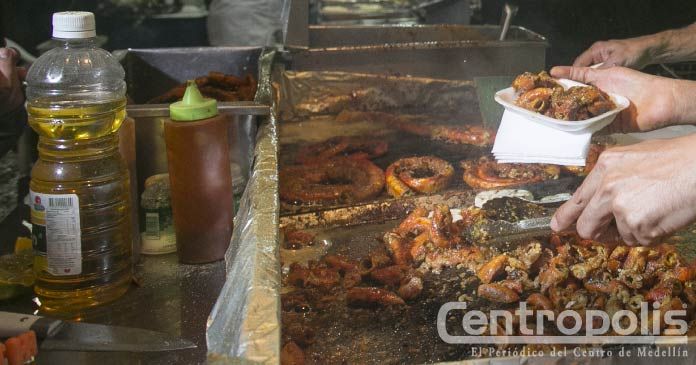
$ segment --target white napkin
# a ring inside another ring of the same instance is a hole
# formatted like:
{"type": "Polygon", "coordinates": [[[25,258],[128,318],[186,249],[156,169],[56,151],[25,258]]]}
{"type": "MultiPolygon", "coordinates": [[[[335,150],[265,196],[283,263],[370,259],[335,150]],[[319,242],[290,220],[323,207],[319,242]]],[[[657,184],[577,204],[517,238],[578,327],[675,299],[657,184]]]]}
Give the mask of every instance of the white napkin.
{"type": "Polygon", "coordinates": [[[543,163],[576,166],[584,166],[592,135],[592,131],[568,132],[559,130],[528,120],[522,115],[506,110],[503,115],[501,123],[497,133],[494,146],[492,151],[498,162],[503,163],[543,163]]]}

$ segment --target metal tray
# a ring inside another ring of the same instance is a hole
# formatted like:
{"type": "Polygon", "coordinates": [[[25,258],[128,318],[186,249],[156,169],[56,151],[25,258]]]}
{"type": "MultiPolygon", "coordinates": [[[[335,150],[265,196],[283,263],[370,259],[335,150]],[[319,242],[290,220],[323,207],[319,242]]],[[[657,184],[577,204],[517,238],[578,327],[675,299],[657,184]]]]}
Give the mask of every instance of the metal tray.
{"type": "Polygon", "coordinates": [[[514,75],[527,71],[544,69],[548,43],[543,36],[521,27],[511,27],[507,40],[497,41],[501,27],[495,26],[440,25],[414,25],[410,26],[388,25],[371,26],[310,26],[307,35],[307,44],[290,44],[286,57],[291,69],[307,71],[327,70],[413,76],[457,80],[471,80],[475,77],[488,76],[514,75]]]}
{"type": "Polygon", "coordinates": [[[506,45],[511,46],[537,46],[543,49],[548,46],[545,38],[537,33],[518,26],[511,27],[506,41],[499,41],[500,27],[492,25],[477,26],[469,25],[440,24],[438,25],[420,25],[400,26],[384,25],[362,26],[309,26],[309,49],[355,47],[413,45],[418,43],[422,47],[432,44],[436,46],[445,47],[465,46],[473,44],[480,46],[506,45]]]}
{"type": "Polygon", "coordinates": [[[210,71],[214,71],[243,76],[250,73],[258,80],[258,60],[264,48],[258,47],[191,47],[189,48],[131,49],[114,51],[114,55],[120,60],[126,72],[126,79],[128,95],[134,104],[144,104],[149,100],[190,79],[206,75],[210,71]]]}
{"type": "MultiPolygon", "coordinates": [[[[205,75],[210,71],[216,71],[243,76],[250,73],[258,80],[258,63],[263,47],[196,47],[191,48],[133,49],[115,51],[114,54],[124,66],[129,99],[134,103],[127,105],[127,114],[135,120],[138,190],[138,197],[142,193],[145,179],[153,175],[167,172],[167,160],[163,132],[163,122],[169,116],[167,104],[145,104],[146,101],[190,79],[205,75]]],[[[256,115],[268,115],[268,106],[252,102],[236,102],[234,103],[219,103],[220,112],[227,115],[230,122],[229,135],[231,144],[230,155],[232,162],[239,164],[246,178],[249,172],[250,160],[253,154],[257,120],[256,115]]]]}

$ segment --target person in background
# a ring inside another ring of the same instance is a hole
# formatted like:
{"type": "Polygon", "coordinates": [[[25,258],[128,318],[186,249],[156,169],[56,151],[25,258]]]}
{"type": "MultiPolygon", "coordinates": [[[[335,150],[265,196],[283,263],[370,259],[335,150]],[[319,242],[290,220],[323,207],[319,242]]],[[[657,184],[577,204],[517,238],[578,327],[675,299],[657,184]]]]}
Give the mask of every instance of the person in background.
{"type": "MultiPolygon", "coordinates": [[[[26,228],[22,227],[19,201],[29,188],[25,181],[26,188],[21,188],[20,178],[23,170],[17,167],[17,156],[7,153],[14,150],[26,126],[26,112],[24,106],[25,98],[21,83],[26,73],[25,69],[16,67],[20,54],[13,48],[1,47],[0,52],[0,171],[2,175],[0,179],[0,200],[4,202],[0,209],[0,254],[12,252],[16,238],[27,235],[26,228]],[[10,200],[15,194],[17,201],[10,200]]],[[[4,44],[4,39],[0,33],[0,43],[4,44]]]]}
{"type": "Polygon", "coordinates": [[[619,40],[612,40],[595,42],[592,46],[575,59],[573,66],[584,67],[602,63],[601,67],[623,66],[639,70],[650,64],[665,63],[672,63],[696,60],[696,23],[680,29],[669,30],[654,34],[638,37],[619,40]]]}
{"type": "Polygon", "coordinates": [[[213,0],[210,5],[207,23],[209,43],[214,46],[273,46],[279,39],[278,35],[281,29],[281,13],[283,5],[283,0],[213,0]]]}
{"type": "Polygon", "coordinates": [[[0,157],[4,156],[8,151],[14,148],[26,124],[26,114],[24,108],[24,94],[22,89],[21,82],[26,73],[25,70],[16,67],[19,57],[18,52],[11,48],[0,48],[0,157]]]}
{"type": "MultiPolygon", "coordinates": [[[[610,149],[602,153],[596,166],[570,200],[558,209],[552,220],[552,229],[560,231],[570,228],[574,222],[580,236],[587,239],[610,240],[622,239],[625,243],[647,245],[658,243],[663,238],[696,221],[696,158],[696,133],[672,139],[654,140],[610,149]]],[[[573,66],[554,67],[551,71],[553,77],[566,78],[594,85],[605,91],[623,95],[631,101],[630,107],[623,111],[612,124],[615,129],[624,132],[642,132],[678,124],[696,124],[696,81],[680,80],[650,75],[629,68],[640,68],[652,63],[696,60],[696,24],[682,29],[667,31],[643,37],[595,43],[576,59],[573,66]],[[586,67],[598,63],[604,63],[598,70],[586,67]]]]}

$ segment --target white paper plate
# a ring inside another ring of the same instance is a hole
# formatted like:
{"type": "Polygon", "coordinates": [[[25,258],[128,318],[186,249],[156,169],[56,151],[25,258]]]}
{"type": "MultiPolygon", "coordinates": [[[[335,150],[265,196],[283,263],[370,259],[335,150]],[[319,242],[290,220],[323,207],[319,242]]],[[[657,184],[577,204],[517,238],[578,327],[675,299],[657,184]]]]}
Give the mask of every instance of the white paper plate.
{"type": "MultiPolygon", "coordinates": [[[[530,111],[514,104],[518,96],[513,88],[510,87],[499,91],[495,95],[495,100],[507,110],[523,116],[529,120],[560,130],[572,132],[581,131],[589,131],[594,132],[604,127],[609,124],[616,118],[617,114],[629,106],[629,100],[623,96],[611,93],[607,93],[615,104],[616,108],[592,118],[580,121],[568,121],[551,118],[536,112],[530,111]]],[[[586,85],[572,80],[564,79],[557,79],[558,83],[562,85],[566,89],[573,86],[586,86],[586,85]]]]}

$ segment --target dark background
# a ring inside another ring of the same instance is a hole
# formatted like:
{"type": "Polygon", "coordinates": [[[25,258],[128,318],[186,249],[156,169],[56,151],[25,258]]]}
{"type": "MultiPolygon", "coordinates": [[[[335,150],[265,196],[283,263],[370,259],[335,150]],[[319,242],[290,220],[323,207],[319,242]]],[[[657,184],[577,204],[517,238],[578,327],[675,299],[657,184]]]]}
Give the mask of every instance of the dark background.
{"type": "MultiPolygon", "coordinates": [[[[509,1],[519,6],[519,10],[513,24],[523,26],[547,37],[551,46],[547,53],[547,65],[571,64],[575,57],[597,40],[618,39],[645,35],[672,28],[683,27],[696,21],[696,1],[692,0],[534,0],[524,1],[509,1]]],[[[482,0],[481,22],[497,24],[500,19],[504,1],[494,0],[482,0]]]]}
{"type": "Polygon", "coordinates": [[[165,9],[154,5],[150,8],[142,9],[136,12],[128,8],[116,7],[107,1],[91,0],[0,0],[1,28],[7,38],[12,39],[33,54],[38,55],[36,46],[51,38],[51,17],[54,12],[71,10],[90,11],[95,14],[98,35],[108,35],[108,42],[102,47],[109,50],[132,48],[142,48],[188,46],[200,46],[208,44],[206,32],[205,18],[187,19],[156,19],[149,16],[162,12],[174,12],[177,6],[173,9],[165,9]]]}
{"type": "MultiPolygon", "coordinates": [[[[513,24],[523,26],[547,37],[551,45],[547,59],[547,65],[568,64],[583,50],[597,40],[616,38],[624,38],[653,33],[670,28],[682,27],[696,21],[696,1],[692,0],[517,0],[512,2],[520,7],[513,24]]],[[[82,0],[2,0],[0,4],[0,30],[36,55],[36,46],[50,38],[51,14],[56,11],[73,10],[88,10],[96,13],[99,34],[108,35],[108,41],[104,48],[110,49],[207,45],[204,18],[176,20],[154,19],[147,15],[161,11],[156,5],[136,13],[129,9],[117,8],[106,1],[82,0]]],[[[481,12],[473,16],[472,23],[498,24],[503,0],[482,0],[481,12]]]]}

